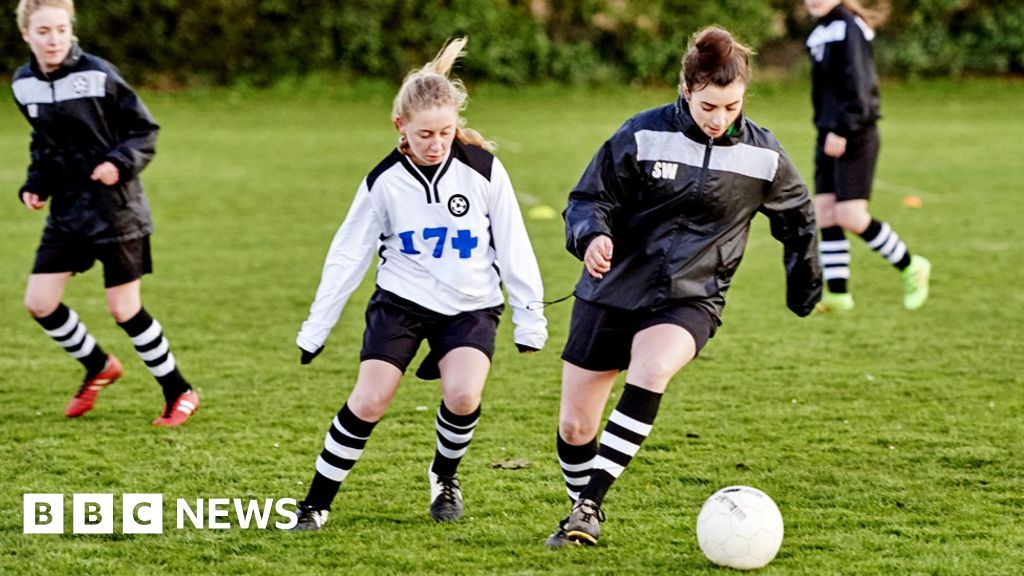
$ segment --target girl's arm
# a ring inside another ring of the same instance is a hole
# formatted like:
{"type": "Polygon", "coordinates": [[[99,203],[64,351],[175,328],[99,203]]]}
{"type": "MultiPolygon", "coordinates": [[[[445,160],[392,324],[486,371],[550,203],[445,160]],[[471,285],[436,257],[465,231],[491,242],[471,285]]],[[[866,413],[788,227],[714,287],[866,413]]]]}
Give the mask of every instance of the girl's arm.
{"type": "Polygon", "coordinates": [[[489,208],[491,230],[499,269],[508,294],[509,303],[513,310],[514,341],[521,348],[542,349],[547,339],[547,321],[542,312],[543,286],[538,264],[508,174],[498,159],[494,158],[491,174],[492,192],[489,208]]]}
{"type": "Polygon", "coordinates": [[[351,295],[361,282],[371,262],[380,232],[379,222],[371,202],[365,179],[360,186],[344,221],[336,233],[330,246],[323,268],[320,283],[307,318],[303,323],[295,342],[304,352],[315,353],[323,346],[351,295]]]}

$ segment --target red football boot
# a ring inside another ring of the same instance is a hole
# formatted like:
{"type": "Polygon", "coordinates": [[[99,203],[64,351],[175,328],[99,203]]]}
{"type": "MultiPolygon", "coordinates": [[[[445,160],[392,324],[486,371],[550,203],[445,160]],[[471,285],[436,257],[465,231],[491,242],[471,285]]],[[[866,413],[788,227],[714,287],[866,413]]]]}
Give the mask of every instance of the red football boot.
{"type": "Polygon", "coordinates": [[[99,394],[104,388],[110,385],[123,376],[123,368],[117,357],[108,354],[104,369],[95,375],[85,380],[76,394],[68,404],[65,413],[66,417],[78,417],[93,409],[94,405],[99,394]]]}
{"type": "Polygon", "coordinates": [[[152,422],[154,426],[178,426],[184,424],[189,418],[193,414],[198,410],[200,402],[198,395],[193,389],[178,397],[169,410],[165,404],[163,414],[152,422]]]}

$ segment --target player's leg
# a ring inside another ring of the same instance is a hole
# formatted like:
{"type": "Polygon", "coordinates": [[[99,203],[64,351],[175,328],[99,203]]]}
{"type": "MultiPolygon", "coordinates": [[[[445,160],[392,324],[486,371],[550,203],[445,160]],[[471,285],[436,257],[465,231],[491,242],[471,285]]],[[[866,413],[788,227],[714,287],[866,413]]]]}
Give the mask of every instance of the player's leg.
{"type": "Polygon", "coordinates": [[[347,401],[334,418],[324,440],[324,447],[316,460],[314,476],[305,499],[298,506],[298,522],[293,531],[319,530],[325,523],[333,501],[342,483],[360,457],[373,430],[388,408],[410,361],[415,355],[423,338],[423,321],[411,307],[411,302],[377,289],[367,305],[360,366],[356,384],[347,401]]]}
{"type": "Polygon", "coordinates": [[[470,444],[481,413],[482,393],[490,366],[490,357],[481,350],[471,347],[459,347],[445,353],[438,364],[440,372],[442,401],[439,406],[435,420],[436,444],[434,457],[428,472],[430,487],[430,514],[437,521],[449,521],[459,519],[463,513],[463,500],[457,469],[470,444]]]}
{"type": "Polygon", "coordinates": [[[879,138],[877,129],[869,129],[848,139],[847,151],[837,162],[837,181],[844,187],[835,210],[837,223],[846,230],[858,234],[872,250],[881,256],[901,273],[904,289],[904,307],[912,310],[921,307],[927,299],[931,266],[928,260],[918,255],[912,255],[899,235],[888,223],[874,219],[868,209],[879,148],[879,138]]]}
{"type": "Polygon", "coordinates": [[[152,271],[149,237],[144,237],[124,242],[99,246],[97,250],[104,267],[104,278],[108,311],[118,325],[129,337],[138,355],[161,387],[165,402],[160,415],[152,424],[161,426],[177,426],[185,423],[199,407],[199,397],[182,375],[162,326],[143,306],[141,296],[141,277],[152,271]]]}
{"type": "Polygon", "coordinates": [[[819,245],[825,285],[821,300],[816,308],[819,312],[850,311],[854,306],[854,301],[848,287],[850,272],[850,244],[836,218],[835,210],[840,191],[846,192],[841,182],[837,181],[837,159],[825,154],[824,149],[825,134],[819,134],[815,157],[815,210],[821,238],[819,245]]]}
{"type": "Polygon", "coordinates": [[[597,454],[597,436],[606,402],[617,375],[628,366],[630,359],[630,347],[634,332],[634,314],[597,305],[577,299],[573,306],[568,339],[563,352],[562,388],[557,443],[557,452],[567,493],[572,504],[577,500],[579,491],[589,482],[593,464],[597,454]]]}
{"type": "Polygon", "coordinates": [[[55,229],[47,227],[37,251],[32,273],[29,279],[24,301],[26,308],[49,336],[85,367],[86,373],[81,386],[67,407],[65,414],[69,417],[77,417],[92,409],[100,391],[122,375],[121,366],[115,357],[107,355],[80,321],[76,312],[61,303],[65,287],[72,273],[88,270],[94,262],[92,246],[75,239],[68,238],[55,229]]]}
{"type": "Polygon", "coordinates": [[[463,511],[462,491],[457,469],[468,449],[481,413],[481,399],[494,351],[497,328],[503,307],[499,306],[460,314],[453,317],[439,316],[431,321],[431,334],[428,338],[433,356],[440,359],[437,363],[437,372],[440,376],[442,398],[435,420],[436,444],[434,457],[428,471],[428,480],[430,487],[430,514],[437,521],[449,521],[461,518],[463,511]]]}
{"type": "Polygon", "coordinates": [[[557,446],[559,462],[569,499],[573,504],[578,500],[580,491],[589,483],[598,449],[597,435],[605,407],[619,370],[594,371],[582,368],[567,361],[563,363],[557,446]]]}
{"type": "Polygon", "coordinates": [[[563,364],[558,436],[558,456],[566,489],[573,507],[569,515],[560,522],[558,527],[545,541],[546,546],[555,548],[596,542],[596,535],[571,530],[567,525],[578,512],[581,491],[590,483],[597,459],[598,446],[597,437],[604,409],[619,370],[588,370],[565,360],[563,364]]]}
{"type": "Polygon", "coordinates": [[[595,544],[600,534],[600,523],[605,519],[601,507],[608,490],[629,464],[652,429],[662,396],[671,378],[697,354],[697,343],[689,331],[679,326],[670,324],[658,324],[639,331],[634,338],[625,387],[600,436],[598,451],[590,481],[581,491],[577,502],[564,528],[567,536],[585,544],[595,544]]]}
{"type": "Polygon", "coordinates": [[[315,472],[306,497],[298,506],[299,518],[295,531],[319,530],[327,520],[328,513],[341,485],[362,454],[366,444],[376,424],[383,416],[390,404],[399,385],[403,370],[390,362],[377,359],[368,359],[361,362],[355,387],[344,405],[333,419],[324,441],[324,446],[315,463],[315,472]]]}
{"type": "Polygon", "coordinates": [[[826,288],[817,309],[822,312],[835,311],[848,311],[853,309],[854,301],[848,289],[848,282],[850,275],[850,244],[841,226],[837,224],[835,212],[836,206],[836,193],[820,193],[815,196],[816,215],[820,230],[821,239],[819,247],[826,288]]]}

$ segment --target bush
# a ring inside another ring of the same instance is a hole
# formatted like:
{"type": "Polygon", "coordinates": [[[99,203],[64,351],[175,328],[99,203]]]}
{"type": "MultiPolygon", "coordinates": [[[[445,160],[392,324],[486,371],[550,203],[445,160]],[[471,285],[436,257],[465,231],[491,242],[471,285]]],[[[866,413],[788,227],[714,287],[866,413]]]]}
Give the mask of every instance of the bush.
{"type": "MultiPolygon", "coordinates": [[[[447,38],[468,33],[470,54],[459,73],[465,77],[517,84],[548,80],[572,83],[619,81],[676,83],[681,55],[692,32],[709,24],[721,24],[756,49],[768,42],[802,42],[811,24],[800,3],[792,0],[563,0],[347,0],[343,3],[324,0],[112,0],[80,6],[77,27],[83,48],[115,62],[132,82],[164,85],[244,82],[258,85],[274,83],[286,76],[342,70],[356,74],[397,79],[432,56],[447,38]]],[[[880,70],[901,75],[983,73],[1022,73],[1024,67],[1024,1],[890,0],[892,16],[878,38],[877,51],[880,70]]],[[[28,55],[12,16],[0,20],[3,69],[11,73],[28,55]]]]}

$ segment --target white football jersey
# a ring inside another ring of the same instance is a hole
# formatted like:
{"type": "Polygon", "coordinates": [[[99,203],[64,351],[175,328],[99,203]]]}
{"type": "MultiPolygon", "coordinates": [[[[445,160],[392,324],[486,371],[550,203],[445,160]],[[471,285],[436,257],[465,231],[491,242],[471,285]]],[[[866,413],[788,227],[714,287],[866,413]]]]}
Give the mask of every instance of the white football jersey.
{"type": "Polygon", "coordinates": [[[376,286],[441,314],[450,315],[501,305],[504,301],[500,283],[504,282],[512,312],[515,343],[541,349],[547,340],[546,320],[542,312],[543,289],[539,269],[509,177],[499,160],[484,149],[454,142],[447,157],[429,180],[410,159],[396,149],[362,181],[346,217],[331,243],[316,296],[296,341],[303,350],[315,351],[325,342],[353,291],[358,287],[375,254],[379,256],[376,279],[376,286]]]}

